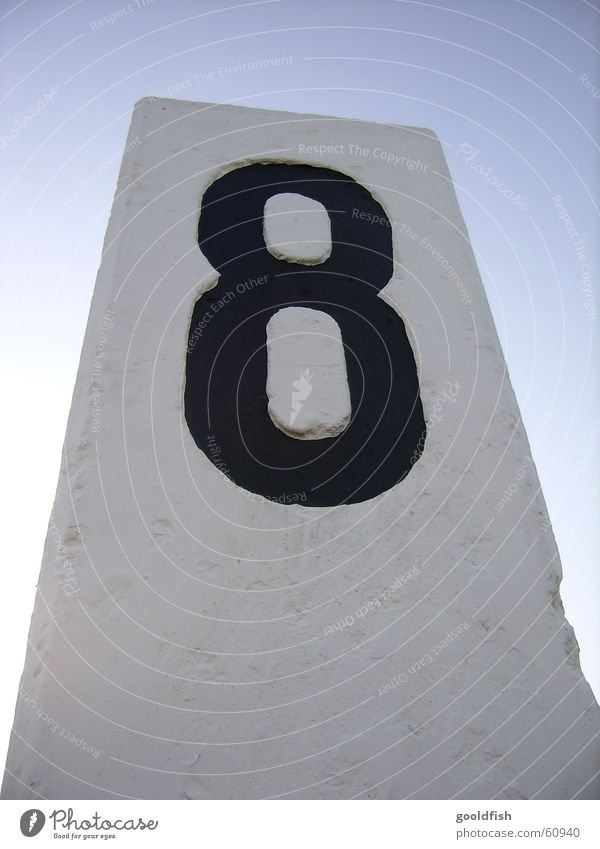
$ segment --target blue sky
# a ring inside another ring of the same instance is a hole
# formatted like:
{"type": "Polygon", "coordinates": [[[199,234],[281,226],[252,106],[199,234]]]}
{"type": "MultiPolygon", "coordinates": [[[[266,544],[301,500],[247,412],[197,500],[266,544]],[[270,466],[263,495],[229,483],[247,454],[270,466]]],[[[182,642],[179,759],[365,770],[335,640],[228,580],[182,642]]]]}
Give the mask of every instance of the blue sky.
{"type": "MultiPolygon", "coordinates": [[[[599,6],[585,0],[447,0],[443,3],[400,0],[273,0],[243,4],[173,0],[103,0],[2,2],[0,6],[0,108],[2,285],[3,484],[4,555],[10,590],[3,593],[2,637],[16,649],[4,662],[5,693],[16,693],[45,534],[58,473],[61,447],[92,290],[133,103],[147,94],[348,116],[432,128],[442,140],[521,408],[562,557],[564,572],[562,592],[566,611],[580,641],[584,671],[598,695],[600,686],[598,438],[600,434],[598,331],[598,146],[600,115],[599,6]],[[256,68],[257,60],[281,60],[256,68]]],[[[14,705],[10,695],[0,717],[7,737],[14,705]]]]}

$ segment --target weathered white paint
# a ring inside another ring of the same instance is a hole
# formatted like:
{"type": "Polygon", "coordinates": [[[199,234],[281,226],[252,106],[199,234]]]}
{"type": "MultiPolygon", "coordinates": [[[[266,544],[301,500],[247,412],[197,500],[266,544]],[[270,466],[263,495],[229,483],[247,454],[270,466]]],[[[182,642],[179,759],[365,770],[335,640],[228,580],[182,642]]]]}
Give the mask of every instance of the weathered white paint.
{"type": "Polygon", "coordinates": [[[263,229],[266,246],[273,256],[291,263],[314,265],[324,262],[331,255],[331,227],[328,212],[320,202],[297,193],[284,193],[273,195],[265,204],[263,223],[263,229]]]}
{"type": "Polygon", "coordinates": [[[289,307],[278,311],[267,324],[268,375],[266,388],[269,400],[268,411],[273,422],[280,430],[297,439],[320,439],[339,435],[348,426],[352,410],[346,370],[345,354],[339,325],[330,315],[319,310],[296,307],[289,307]]]}
{"type": "Polygon", "coordinates": [[[534,464],[440,143],[430,130],[237,107],[144,99],[136,107],[127,146],[84,341],[50,531],[47,539],[3,791],[5,798],[255,798],[272,796],[330,798],[559,798],[599,796],[600,713],[579,666],[575,637],[560,604],[561,568],[534,464]],[[280,149],[284,159],[341,169],[373,188],[391,221],[408,222],[412,232],[393,228],[396,270],[383,295],[404,318],[415,350],[429,432],[423,454],[403,483],[369,502],[329,510],[266,502],[238,488],[196,448],[183,420],[182,389],[189,318],[198,295],[213,285],[217,276],[197,247],[198,206],[208,184],[237,164],[265,161],[264,151],[280,149]],[[373,154],[356,156],[325,152],[350,141],[373,154]],[[376,151],[393,151],[420,167],[388,164],[376,151]]]}

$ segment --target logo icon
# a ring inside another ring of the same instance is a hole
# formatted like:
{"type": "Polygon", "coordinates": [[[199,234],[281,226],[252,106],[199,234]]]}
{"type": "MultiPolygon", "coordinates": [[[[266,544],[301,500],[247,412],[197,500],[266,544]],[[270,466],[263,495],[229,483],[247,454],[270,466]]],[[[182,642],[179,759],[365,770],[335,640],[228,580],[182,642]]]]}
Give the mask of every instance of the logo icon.
{"type": "Polygon", "coordinates": [[[303,407],[303,402],[307,400],[312,391],[312,387],[311,382],[313,375],[308,368],[300,373],[299,378],[293,382],[293,388],[291,406],[290,425],[292,425],[303,407]]]}
{"type": "Polygon", "coordinates": [[[40,809],[30,809],[23,813],[20,819],[20,828],[23,835],[27,837],[33,837],[40,833],[44,826],[46,817],[40,809]]]}

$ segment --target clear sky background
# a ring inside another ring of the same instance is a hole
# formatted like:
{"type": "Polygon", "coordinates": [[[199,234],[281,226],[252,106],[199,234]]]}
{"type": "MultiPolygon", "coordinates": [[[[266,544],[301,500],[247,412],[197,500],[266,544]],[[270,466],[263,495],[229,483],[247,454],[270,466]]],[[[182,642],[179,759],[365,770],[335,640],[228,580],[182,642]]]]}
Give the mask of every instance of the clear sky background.
{"type": "Polygon", "coordinates": [[[600,436],[598,242],[598,144],[600,131],[600,7],[597,0],[449,0],[425,3],[408,0],[281,0],[239,4],[206,0],[21,0],[0,0],[0,192],[2,397],[2,559],[4,576],[0,620],[3,696],[0,706],[0,758],[4,761],[45,535],[58,475],[62,443],[93,286],[133,103],[146,94],[329,114],[433,128],[443,144],[524,419],[563,562],[562,598],[580,644],[583,669],[596,694],[600,696],[600,627],[598,445],[600,436]],[[285,58],[287,62],[260,69],[252,62],[285,58]]]}

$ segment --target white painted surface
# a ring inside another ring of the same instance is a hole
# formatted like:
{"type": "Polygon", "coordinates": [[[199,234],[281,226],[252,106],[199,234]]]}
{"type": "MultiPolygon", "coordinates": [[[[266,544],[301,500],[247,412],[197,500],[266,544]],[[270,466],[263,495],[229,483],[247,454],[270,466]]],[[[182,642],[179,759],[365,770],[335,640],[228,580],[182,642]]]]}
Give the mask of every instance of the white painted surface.
{"type": "Polygon", "coordinates": [[[331,227],[328,212],[320,202],[296,193],[280,193],[269,198],[265,205],[263,221],[263,229],[266,247],[273,256],[291,263],[313,265],[323,263],[331,255],[331,227]]]}
{"type": "Polygon", "coordinates": [[[297,439],[320,439],[339,435],[348,425],[352,413],[342,336],[337,322],[328,314],[319,310],[297,307],[290,307],[278,311],[267,324],[268,376],[267,380],[268,412],[274,424],[285,433],[297,439]]]}
{"type": "Polygon", "coordinates": [[[561,798],[598,796],[600,712],[579,668],[575,638],[560,604],[561,566],[505,364],[439,142],[429,130],[222,106],[145,99],[136,106],[129,138],[143,138],[124,158],[81,357],[50,533],[47,540],[3,792],[6,798],[257,798],[273,796],[331,798],[561,798]],[[235,165],[265,160],[265,150],[284,150],[283,161],[302,160],[343,170],[373,188],[391,221],[408,223],[416,238],[394,227],[395,272],[383,295],[404,318],[415,352],[429,432],[422,457],[402,484],[370,502],[327,510],[265,502],[237,488],[196,448],[183,420],[182,388],[188,327],[194,302],[217,278],[196,244],[199,202],[208,184],[235,165]],[[418,159],[426,168],[410,171],[373,156],[293,154],[309,137],[316,150],[347,142],[418,159]]]}

